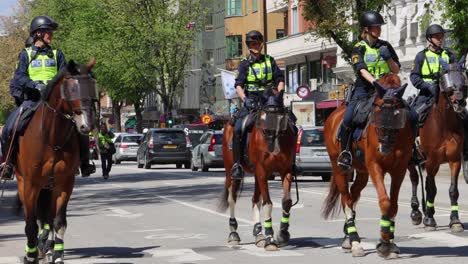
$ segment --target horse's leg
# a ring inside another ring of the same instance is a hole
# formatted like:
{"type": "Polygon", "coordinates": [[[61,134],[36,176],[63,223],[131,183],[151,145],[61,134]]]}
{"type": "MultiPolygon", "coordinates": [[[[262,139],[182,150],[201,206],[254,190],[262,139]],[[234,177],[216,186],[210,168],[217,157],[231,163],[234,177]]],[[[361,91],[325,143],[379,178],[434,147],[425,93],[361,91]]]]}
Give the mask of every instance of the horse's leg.
{"type": "Polygon", "coordinates": [[[254,222],[253,235],[255,238],[255,243],[257,247],[265,247],[265,244],[266,238],[262,232],[262,228],[260,216],[261,206],[260,194],[260,190],[258,185],[258,181],[255,181],[255,188],[254,193],[252,198],[253,212],[253,218],[254,222]]]}
{"type": "Polygon", "coordinates": [[[396,244],[394,242],[395,222],[395,218],[398,211],[398,199],[401,186],[406,172],[406,168],[399,171],[393,172],[391,176],[390,197],[390,206],[386,212],[382,210],[382,216],[380,221],[381,233],[381,240],[377,247],[377,252],[379,256],[391,259],[394,258],[398,258],[400,251],[396,244]]]}
{"type": "MultiPolygon", "coordinates": [[[[339,191],[341,195],[341,201],[342,207],[345,217],[345,221],[343,229],[345,235],[342,242],[342,248],[346,253],[351,252],[353,257],[360,257],[365,255],[364,248],[360,245],[361,240],[356,228],[355,221],[355,212],[353,206],[352,198],[349,190],[348,177],[348,173],[343,171],[339,168],[333,165],[334,169],[334,180],[339,191]]],[[[359,182],[358,178],[363,178],[357,175],[355,181],[353,185],[359,182]]]]}
{"type": "Polygon", "coordinates": [[[464,227],[462,223],[459,219],[458,209],[458,200],[459,196],[458,185],[458,178],[461,167],[461,161],[457,161],[455,162],[448,162],[451,170],[451,183],[449,191],[449,194],[451,202],[451,209],[450,222],[449,226],[450,226],[452,232],[464,232],[464,227]]]}
{"type": "Polygon", "coordinates": [[[272,202],[270,198],[268,184],[268,176],[271,174],[263,168],[259,163],[256,167],[255,173],[256,181],[258,181],[259,191],[260,189],[260,194],[262,198],[262,204],[264,215],[264,226],[266,239],[265,244],[265,250],[269,251],[273,251],[278,249],[278,245],[274,239],[274,233],[272,225],[272,212],[273,206],[272,202]]]}
{"type": "Polygon", "coordinates": [[[55,207],[50,209],[55,209],[55,217],[53,223],[53,228],[55,233],[54,248],[54,255],[53,260],[55,264],[64,264],[64,236],[66,231],[67,225],[66,213],[68,202],[70,198],[73,188],[73,182],[65,185],[71,186],[54,194],[55,207]]]}
{"type": "Polygon", "coordinates": [[[422,214],[420,210],[419,209],[419,201],[417,195],[417,189],[419,182],[419,176],[416,170],[416,165],[412,164],[411,164],[409,165],[408,166],[408,170],[410,174],[410,178],[412,185],[412,186],[411,209],[412,207],[411,215],[412,225],[417,225],[421,224],[422,220],[422,214]]]}
{"type": "Polygon", "coordinates": [[[25,232],[27,237],[26,254],[24,259],[24,263],[38,263],[38,251],[37,247],[38,241],[38,230],[36,210],[37,200],[39,193],[40,189],[36,186],[32,186],[28,184],[24,188],[19,188],[19,192],[21,197],[23,197],[24,218],[26,223],[25,232]]]}
{"type": "Polygon", "coordinates": [[[434,203],[437,192],[437,188],[435,182],[435,176],[439,169],[439,165],[430,164],[428,159],[427,163],[426,171],[427,169],[426,186],[427,199],[426,206],[426,211],[425,216],[423,220],[423,224],[425,225],[425,231],[436,231],[437,224],[434,218],[435,210],[434,203]]]}
{"type": "Polygon", "coordinates": [[[238,225],[237,221],[235,217],[235,208],[237,197],[237,192],[240,186],[239,185],[241,184],[241,180],[231,180],[231,184],[228,188],[228,202],[229,206],[230,216],[229,222],[230,230],[231,231],[228,238],[228,244],[233,245],[239,245],[241,240],[239,235],[237,232],[238,225]]]}
{"type": "Polygon", "coordinates": [[[47,242],[50,235],[50,227],[53,217],[53,213],[50,209],[51,197],[51,191],[46,189],[42,189],[39,194],[37,205],[37,216],[40,224],[39,228],[38,245],[39,253],[39,257],[42,258],[47,251],[52,249],[53,245],[52,241],[47,242]]]}
{"type": "Polygon", "coordinates": [[[282,211],[283,209],[282,215],[279,233],[278,232],[277,240],[280,247],[286,246],[288,243],[290,238],[290,234],[288,230],[289,228],[289,222],[290,212],[292,205],[292,201],[290,193],[291,189],[291,184],[293,177],[292,173],[288,172],[285,176],[282,177],[283,196],[282,201],[282,211]]]}

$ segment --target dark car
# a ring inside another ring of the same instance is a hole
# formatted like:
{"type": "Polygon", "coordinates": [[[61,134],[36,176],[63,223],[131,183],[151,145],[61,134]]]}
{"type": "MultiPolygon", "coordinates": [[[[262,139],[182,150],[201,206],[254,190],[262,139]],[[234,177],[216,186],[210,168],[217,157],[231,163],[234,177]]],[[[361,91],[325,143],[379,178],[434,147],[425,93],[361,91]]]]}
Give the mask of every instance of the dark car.
{"type": "Polygon", "coordinates": [[[192,171],[197,171],[199,167],[200,169],[205,172],[209,170],[209,168],[220,168],[224,167],[222,148],[222,143],[223,131],[218,131],[208,130],[201,136],[199,144],[193,148],[192,155],[192,171]]]}
{"type": "Polygon", "coordinates": [[[137,164],[138,168],[143,168],[150,169],[152,164],[176,164],[176,168],[181,168],[183,164],[185,168],[190,168],[191,159],[190,142],[183,129],[165,128],[152,128],[147,131],[137,151],[137,164]]]}

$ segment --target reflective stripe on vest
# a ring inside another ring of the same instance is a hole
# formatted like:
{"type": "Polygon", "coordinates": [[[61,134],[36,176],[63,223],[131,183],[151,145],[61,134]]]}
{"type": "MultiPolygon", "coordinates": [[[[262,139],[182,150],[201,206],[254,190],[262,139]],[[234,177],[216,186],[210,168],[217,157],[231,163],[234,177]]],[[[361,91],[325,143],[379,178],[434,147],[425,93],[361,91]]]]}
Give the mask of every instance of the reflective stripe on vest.
{"type": "Polygon", "coordinates": [[[448,65],[449,61],[449,57],[448,53],[444,50],[443,51],[440,55],[431,51],[432,50],[426,50],[425,55],[424,61],[423,65],[421,69],[421,77],[422,77],[424,81],[429,82],[434,81],[434,77],[433,74],[441,72],[442,70],[439,60],[441,57],[448,65]]]}
{"type": "Polygon", "coordinates": [[[32,49],[27,47],[26,51],[28,55],[29,61],[29,65],[28,70],[29,78],[34,81],[43,81],[45,85],[50,80],[58,73],[57,67],[58,69],[56,54],[57,50],[53,50],[53,56],[52,58],[47,55],[39,54],[32,61],[32,49]]]}
{"type": "Polygon", "coordinates": [[[247,91],[253,92],[258,91],[262,91],[266,88],[258,82],[264,80],[265,80],[267,85],[273,85],[273,76],[271,58],[267,55],[265,55],[265,61],[260,63],[257,62],[250,65],[248,69],[248,73],[247,77],[246,86],[247,91]],[[255,75],[254,72],[252,72],[255,71],[255,75]]]}
{"type": "Polygon", "coordinates": [[[374,77],[377,81],[381,76],[390,72],[390,69],[387,63],[384,59],[380,57],[379,50],[380,49],[370,47],[365,41],[360,41],[359,44],[363,46],[365,46],[366,50],[364,56],[364,61],[367,66],[367,69],[374,77]]]}

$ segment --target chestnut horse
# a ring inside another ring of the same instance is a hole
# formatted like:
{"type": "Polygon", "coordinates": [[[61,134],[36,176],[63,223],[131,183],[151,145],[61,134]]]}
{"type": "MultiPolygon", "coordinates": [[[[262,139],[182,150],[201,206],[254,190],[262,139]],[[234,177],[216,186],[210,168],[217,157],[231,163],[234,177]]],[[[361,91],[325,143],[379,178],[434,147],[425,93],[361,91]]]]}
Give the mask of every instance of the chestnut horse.
{"type": "MultiPolygon", "coordinates": [[[[288,243],[290,236],[288,229],[290,212],[292,201],[290,195],[291,183],[293,179],[292,167],[297,139],[293,130],[293,125],[288,122],[288,113],[284,107],[267,106],[257,109],[256,124],[252,129],[248,141],[248,164],[242,164],[245,172],[254,173],[255,181],[255,190],[252,198],[254,226],[253,233],[258,247],[263,247],[267,250],[277,250],[279,246],[283,246],[288,243]],[[273,172],[277,172],[281,175],[283,193],[282,202],[283,213],[280,226],[280,231],[275,241],[272,225],[272,211],[273,207],[268,188],[268,178],[273,172]],[[264,211],[264,225],[265,232],[263,235],[260,214],[262,207],[264,211]]],[[[228,238],[228,243],[232,245],[239,245],[240,239],[237,229],[238,225],[235,216],[235,207],[243,181],[231,179],[230,172],[233,165],[233,155],[230,147],[232,143],[234,128],[228,123],[224,125],[223,142],[223,155],[226,174],[225,184],[222,196],[220,200],[220,210],[225,211],[229,206],[230,212],[229,224],[231,233],[228,238]]]]}
{"type": "Polygon", "coordinates": [[[64,263],[64,236],[67,224],[66,215],[67,205],[73,190],[76,172],[80,165],[79,150],[79,133],[87,135],[95,126],[97,113],[95,104],[98,98],[94,79],[90,78],[90,71],[96,62],[92,60],[86,65],[77,65],[72,61],[49,82],[44,97],[24,133],[19,139],[19,148],[15,168],[19,197],[23,205],[24,215],[26,224],[25,231],[27,237],[26,254],[24,258],[24,263],[38,263],[39,253],[45,254],[47,263],[64,263]],[[38,248],[38,230],[37,219],[41,219],[41,234],[45,232],[49,233],[43,239],[49,239],[45,244],[45,248],[38,248]]]}
{"type": "MultiPolygon", "coordinates": [[[[461,167],[464,136],[463,120],[460,115],[463,111],[467,92],[467,81],[465,76],[459,70],[453,70],[443,75],[440,81],[440,91],[423,127],[419,129],[420,141],[420,148],[426,157],[425,169],[427,174],[426,183],[427,203],[422,205],[425,215],[423,223],[427,231],[435,231],[437,225],[434,218],[435,210],[434,203],[437,190],[435,182],[435,177],[441,164],[448,163],[451,171],[451,184],[449,190],[449,195],[451,203],[450,226],[452,232],[463,232],[464,228],[458,214],[458,199],[459,195],[458,186],[458,178],[461,167]]],[[[413,164],[408,167],[412,184],[412,197],[411,202],[412,210],[411,217],[413,225],[419,225],[422,220],[422,215],[418,208],[419,204],[417,196],[418,174],[413,164]]]]}
{"type": "Polygon", "coordinates": [[[354,154],[353,168],[356,172],[356,178],[349,191],[348,183],[349,171],[343,171],[336,162],[341,150],[341,144],[337,137],[338,130],[343,119],[346,106],[341,106],[332,113],[325,122],[324,129],[325,142],[331,161],[333,173],[330,184],[329,193],[325,201],[323,209],[323,216],[327,218],[337,213],[338,209],[338,199],[341,195],[341,205],[345,215],[344,236],[342,247],[345,252],[352,252],[352,256],[364,256],[365,252],[362,247],[355,223],[356,211],[356,205],[361,192],[368,182],[369,174],[377,191],[381,216],[380,224],[381,230],[381,239],[377,247],[377,251],[380,256],[390,258],[398,257],[399,249],[393,241],[394,237],[395,219],[398,208],[398,198],[399,192],[411,154],[414,137],[409,119],[409,109],[401,98],[406,86],[400,87],[400,80],[397,74],[387,74],[381,78],[376,86],[377,95],[374,100],[369,121],[361,139],[353,144],[353,153],[361,153],[361,156],[354,154]],[[387,193],[384,181],[384,177],[387,172],[391,176],[390,197],[387,193]]]}

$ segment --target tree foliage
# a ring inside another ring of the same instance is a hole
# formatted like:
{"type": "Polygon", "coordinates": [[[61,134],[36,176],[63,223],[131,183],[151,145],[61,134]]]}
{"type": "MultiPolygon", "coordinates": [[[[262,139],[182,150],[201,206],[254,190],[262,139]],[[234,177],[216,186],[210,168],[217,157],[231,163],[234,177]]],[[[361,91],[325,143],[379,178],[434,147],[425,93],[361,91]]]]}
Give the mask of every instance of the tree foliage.
{"type": "Polygon", "coordinates": [[[452,48],[460,52],[464,48],[468,48],[468,33],[467,29],[468,21],[468,1],[464,0],[436,0],[436,5],[438,9],[442,11],[442,20],[447,22],[446,26],[451,30],[451,37],[454,41],[454,44],[452,48]]]}
{"type": "Polygon", "coordinates": [[[311,30],[311,33],[318,37],[334,41],[343,51],[342,55],[345,60],[350,61],[352,49],[355,41],[350,38],[351,34],[355,35],[359,34],[359,26],[357,22],[362,13],[369,10],[380,11],[382,7],[389,4],[391,0],[305,0],[301,0],[301,2],[305,4],[303,16],[308,20],[313,22],[314,26],[311,30]]]}

